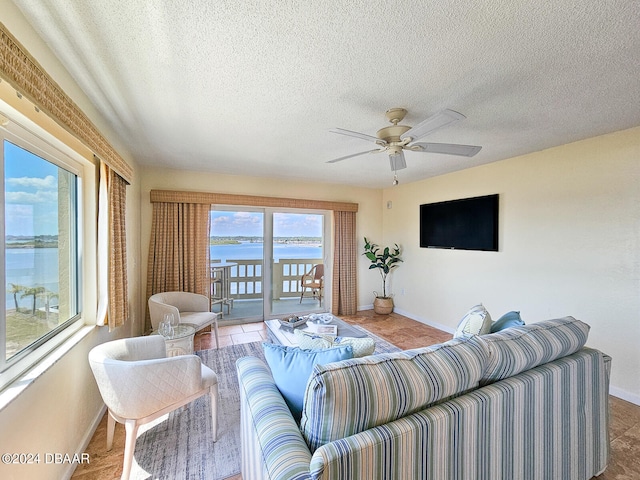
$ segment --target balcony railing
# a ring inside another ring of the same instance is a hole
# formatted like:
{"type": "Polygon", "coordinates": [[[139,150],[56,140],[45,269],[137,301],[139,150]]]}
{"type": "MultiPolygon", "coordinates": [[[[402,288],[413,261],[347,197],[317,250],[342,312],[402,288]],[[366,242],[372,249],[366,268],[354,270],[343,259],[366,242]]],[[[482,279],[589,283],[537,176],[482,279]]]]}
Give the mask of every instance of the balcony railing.
{"type": "MultiPolygon", "coordinates": [[[[235,300],[262,298],[263,268],[261,259],[227,259],[226,262],[237,264],[229,268],[229,290],[231,297],[235,300]]],[[[300,279],[302,275],[310,270],[315,264],[322,263],[322,259],[280,259],[275,261],[273,265],[273,300],[285,298],[300,296],[300,279]]],[[[220,260],[212,260],[213,267],[220,260]]]]}

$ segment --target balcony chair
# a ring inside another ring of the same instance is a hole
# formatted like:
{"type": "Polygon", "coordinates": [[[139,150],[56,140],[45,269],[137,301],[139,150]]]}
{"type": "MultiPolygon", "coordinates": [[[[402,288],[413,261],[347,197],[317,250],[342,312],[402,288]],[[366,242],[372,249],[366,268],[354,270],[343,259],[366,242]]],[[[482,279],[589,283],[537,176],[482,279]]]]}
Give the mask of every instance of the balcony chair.
{"type": "Polygon", "coordinates": [[[126,480],[130,475],[138,428],[143,425],[185,405],[205,394],[210,394],[213,440],[217,440],[217,413],[218,379],[214,371],[202,364],[200,358],[195,355],[184,355],[166,358],[165,341],[159,334],[141,337],[127,338],[104,343],[93,348],[89,354],[89,362],[102,397],[108,409],[107,438],[107,449],[111,451],[116,421],[124,424],[126,433],[122,479],[126,480]]]}
{"type": "Polygon", "coordinates": [[[223,280],[222,269],[213,267],[210,267],[210,283],[211,287],[210,290],[211,308],[213,312],[213,306],[217,304],[221,304],[221,314],[222,310],[224,301],[223,292],[223,280]]]}
{"type": "Polygon", "coordinates": [[[211,307],[209,299],[204,295],[197,294],[189,292],[176,292],[168,292],[158,293],[151,296],[148,301],[151,322],[153,330],[156,331],[165,314],[172,313],[177,319],[179,323],[188,323],[196,326],[196,332],[212,324],[214,328],[216,343],[216,348],[218,348],[218,318],[222,313],[211,312],[211,307]]]}
{"type": "Polygon", "coordinates": [[[211,288],[211,309],[213,312],[213,305],[220,304],[220,309],[221,319],[224,315],[223,311],[225,304],[227,307],[227,314],[230,314],[230,310],[234,299],[229,298],[229,291],[228,274],[223,267],[212,266],[210,270],[211,288]]]}
{"type": "Polygon", "coordinates": [[[299,303],[301,303],[305,292],[310,289],[313,293],[313,297],[318,299],[320,303],[322,302],[324,275],[324,264],[316,264],[306,273],[302,276],[300,282],[301,294],[299,303]]]}

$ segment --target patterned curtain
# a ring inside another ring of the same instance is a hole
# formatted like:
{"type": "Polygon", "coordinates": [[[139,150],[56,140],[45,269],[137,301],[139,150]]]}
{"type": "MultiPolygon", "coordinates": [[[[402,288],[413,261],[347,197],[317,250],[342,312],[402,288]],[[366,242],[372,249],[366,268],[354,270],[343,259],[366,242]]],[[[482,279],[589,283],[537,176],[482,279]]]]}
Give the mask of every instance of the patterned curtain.
{"type": "Polygon", "coordinates": [[[109,185],[109,219],[110,241],[109,284],[109,308],[108,319],[109,331],[125,323],[129,318],[129,307],[127,295],[128,290],[127,269],[126,228],[125,222],[126,216],[126,190],[127,182],[117,173],[110,168],[109,185]]]}
{"type": "MultiPolygon", "coordinates": [[[[208,295],[210,286],[209,269],[210,258],[209,241],[209,204],[155,202],[153,206],[153,212],[151,236],[149,251],[147,279],[147,298],[156,293],[171,291],[184,291],[208,295]]],[[[145,324],[145,331],[151,330],[149,313],[147,308],[145,324]]]]}
{"type": "Polygon", "coordinates": [[[126,231],[126,190],[127,182],[116,172],[103,162],[100,162],[100,179],[98,221],[98,283],[99,301],[96,325],[109,325],[109,332],[124,324],[129,318],[127,266],[126,231]]]}
{"type": "Polygon", "coordinates": [[[357,253],[356,230],[356,212],[348,211],[334,211],[334,257],[332,275],[332,314],[337,315],[354,315],[357,310],[357,253]]]}

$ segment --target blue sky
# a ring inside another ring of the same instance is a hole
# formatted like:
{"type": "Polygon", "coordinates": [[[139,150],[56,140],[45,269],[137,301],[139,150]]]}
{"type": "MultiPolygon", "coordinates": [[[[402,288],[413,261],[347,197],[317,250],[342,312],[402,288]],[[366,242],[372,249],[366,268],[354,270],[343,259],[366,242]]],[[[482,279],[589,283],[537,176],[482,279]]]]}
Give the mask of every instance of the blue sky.
{"type": "MultiPolygon", "coordinates": [[[[212,230],[212,236],[263,236],[263,214],[259,212],[251,212],[216,211],[211,212],[212,230]]],[[[313,214],[274,213],[274,237],[291,236],[297,236],[318,237],[322,236],[322,216],[313,214]]]]}
{"type": "Polygon", "coordinates": [[[58,231],[57,212],[58,188],[58,167],[20,148],[5,140],[4,145],[5,173],[5,234],[30,236],[35,235],[57,235],[58,231]]]}

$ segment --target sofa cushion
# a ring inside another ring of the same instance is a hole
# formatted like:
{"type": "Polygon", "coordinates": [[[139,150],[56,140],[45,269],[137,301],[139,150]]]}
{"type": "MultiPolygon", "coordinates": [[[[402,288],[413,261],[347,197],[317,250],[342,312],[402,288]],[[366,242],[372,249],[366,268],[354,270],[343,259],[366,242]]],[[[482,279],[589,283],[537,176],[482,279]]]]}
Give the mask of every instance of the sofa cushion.
{"type": "Polygon", "coordinates": [[[520,326],[525,324],[520,315],[520,311],[511,311],[506,313],[496,321],[491,324],[490,332],[493,333],[515,326],[520,326]]]}
{"type": "Polygon", "coordinates": [[[544,321],[522,326],[517,326],[487,335],[474,337],[469,341],[486,344],[489,354],[487,367],[480,381],[480,385],[486,385],[517,374],[540,365],[571,354],[583,347],[586,342],[590,326],[572,317],[565,318],[544,321]]]}
{"type": "Polygon", "coordinates": [[[482,304],[478,304],[470,309],[461,320],[458,325],[454,334],[454,339],[465,335],[482,335],[490,332],[492,321],[490,314],[482,304]]]}
{"type": "Polygon", "coordinates": [[[308,380],[315,365],[335,362],[353,357],[353,351],[351,346],[343,346],[322,350],[302,350],[297,347],[289,347],[267,343],[263,343],[263,348],[266,361],[270,368],[275,382],[296,421],[300,420],[305,390],[308,380]]]}
{"type": "Polygon", "coordinates": [[[375,341],[370,337],[357,338],[353,337],[337,337],[326,335],[312,333],[296,330],[295,332],[300,349],[324,349],[338,346],[351,345],[353,349],[353,358],[374,354],[375,346],[375,341]]]}
{"type": "Polygon", "coordinates": [[[315,367],[306,390],[300,428],[312,451],[329,442],[349,436],[392,421],[423,409],[433,404],[462,394],[477,387],[483,372],[488,353],[484,344],[471,343],[466,336],[442,344],[413,350],[375,355],[315,367]]]}

